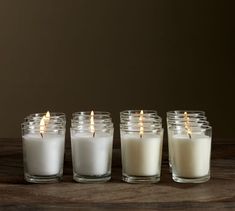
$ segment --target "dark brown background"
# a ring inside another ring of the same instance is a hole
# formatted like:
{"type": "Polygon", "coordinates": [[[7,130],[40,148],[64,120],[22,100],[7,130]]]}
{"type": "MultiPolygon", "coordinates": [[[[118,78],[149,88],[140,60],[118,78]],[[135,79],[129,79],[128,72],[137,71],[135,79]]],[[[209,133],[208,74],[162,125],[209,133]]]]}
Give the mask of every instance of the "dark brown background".
{"type": "Polygon", "coordinates": [[[112,112],[116,128],[116,137],[118,137],[118,131],[119,111],[126,109],[156,109],[164,119],[165,112],[174,109],[198,109],[205,110],[210,121],[213,126],[214,136],[221,138],[234,138],[234,99],[235,81],[233,76],[234,66],[234,7],[230,1],[203,1],[129,0],[54,0],[36,1],[0,0],[0,133],[0,137],[20,137],[20,124],[24,116],[30,113],[47,111],[63,111],[70,117],[72,112],[82,110],[106,110],[112,112]]]}

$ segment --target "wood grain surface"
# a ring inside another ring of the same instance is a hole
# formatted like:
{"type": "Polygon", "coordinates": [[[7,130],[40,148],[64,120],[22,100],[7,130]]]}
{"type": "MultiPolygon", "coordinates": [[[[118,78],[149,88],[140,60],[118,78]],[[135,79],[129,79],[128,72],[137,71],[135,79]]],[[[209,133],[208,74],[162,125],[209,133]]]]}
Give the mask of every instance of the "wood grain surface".
{"type": "Polygon", "coordinates": [[[59,210],[63,209],[76,210],[81,210],[85,209],[94,210],[103,210],[107,209],[118,210],[122,209],[135,210],[151,209],[154,210],[235,210],[235,142],[222,140],[216,142],[212,148],[212,164],[211,171],[212,177],[210,181],[202,184],[180,184],[176,183],[171,179],[171,175],[168,170],[166,145],[164,148],[161,181],[155,184],[128,184],[121,181],[121,170],[120,149],[115,149],[113,153],[113,159],[112,178],[110,182],[99,184],[83,184],[75,183],[72,179],[72,167],[69,141],[67,141],[64,168],[64,178],[61,183],[49,184],[29,184],[24,181],[23,176],[22,153],[21,139],[0,139],[0,210],[59,210]]]}

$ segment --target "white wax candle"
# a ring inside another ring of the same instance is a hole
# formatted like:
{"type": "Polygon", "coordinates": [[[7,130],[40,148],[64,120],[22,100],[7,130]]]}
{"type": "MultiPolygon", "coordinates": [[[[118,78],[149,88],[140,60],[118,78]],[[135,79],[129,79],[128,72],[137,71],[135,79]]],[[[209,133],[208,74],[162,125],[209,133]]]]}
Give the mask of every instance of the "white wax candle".
{"type": "Polygon", "coordinates": [[[71,135],[72,155],[73,165],[73,169],[74,173],[81,175],[90,175],[88,176],[103,175],[109,173],[111,167],[112,149],[112,139],[113,141],[112,135],[106,134],[100,134],[96,133],[94,137],[90,134],[77,134],[71,135]]]}
{"type": "Polygon", "coordinates": [[[64,144],[65,140],[64,135],[51,134],[47,134],[45,133],[42,138],[40,134],[28,134],[23,136],[23,143],[24,161],[26,169],[26,172],[30,174],[31,175],[54,175],[59,173],[61,169],[61,166],[63,166],[64,154],[64,144]]]}
{"type": "Polygon", "coordinates": [[[188,135],[183,135],[177,134],[179,135],[173,135],[172,138],[172,160],[173,170],[176,175],[180,177],[191,178],[201,177],[205,176],[209,173],[210,165],[211,142],[211,138],[208,136],[197,134],[193,134],[191,138],[191,140],[188,135]]]}
{"type": "MultiPolygon", "coordinates": [[[[170,166],[172,166],[172,133],[173,133],[171,129],[168,128],[167,132],[168,130],[168,157],[170,166]]],[[[194,132],[194,134],[201,134],[201,132],[194,132]]],[[[188,138],[188,134],[186,137],[187,138],[188,138]]],[[[196,129],[195,127],[194,130],[196,129]]],[[[199,127],[198,129],[200,129],[199,127]]],[[[182,136],[184,137],[186,136],[182,136]]]]}
{"type": "Polygon", "coordinates": [[[121,140],[122,159],[123,171],[126,174],[130,176],[149,176],[160,175],[161,166],[162,150],[162,137],[157,135],[151,134],[144,134],[142,138],[140,138],[139,134],[123,134],[121,140]]]}

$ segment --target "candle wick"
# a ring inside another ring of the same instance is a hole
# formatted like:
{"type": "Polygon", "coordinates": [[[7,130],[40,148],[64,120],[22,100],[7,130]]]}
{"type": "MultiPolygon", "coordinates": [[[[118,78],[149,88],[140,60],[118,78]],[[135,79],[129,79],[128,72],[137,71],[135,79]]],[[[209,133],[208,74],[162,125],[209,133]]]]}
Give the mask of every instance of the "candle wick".
{"type": "Polygon", "coordinates": [[[140,134],[140,138],[144,137],[143,136],[143,134],[140,134]]]}
{"type": "Polygon", "coordinates": [[[95,132],[93,132],[93,139],[95,136],[95,132]]]}
{"type": "Polygon", "coordinates": [[[192,134],[188,133],[189,138],[191,139],[191,135],[192,134]]]}
{"type": "Polygon", "coordinates": [[[43,140],[43,133],[40,133],[40,134],[43,140]]]}

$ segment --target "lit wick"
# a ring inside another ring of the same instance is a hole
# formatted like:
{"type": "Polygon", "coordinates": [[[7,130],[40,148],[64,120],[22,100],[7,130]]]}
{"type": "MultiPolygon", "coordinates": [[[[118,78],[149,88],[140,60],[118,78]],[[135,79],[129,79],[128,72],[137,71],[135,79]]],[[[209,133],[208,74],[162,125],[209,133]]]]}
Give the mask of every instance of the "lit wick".
{"type": "Polygon", "coordinates": [[[187,132],[190,139],[191,139],[192,135],[191,137],[192,131],[190,125],[189,119],[190,120],[188,116],[187,112],[184,112],[184,117],[185,121],[184,125],[185,123],[185,128],[187,132]]]}
{"type": "Polygon", "coordinates": [[[94,111],[91,111],[90,124],[90,130],[93,136],[94,137],[95,137],[95,133],[94,120],[94,111]]]}
{"type": "Polygon", "coordinates": [[[139,123],[140,127],[140,130],[139,135],[140,133],[140,138],[144,137],[143,136],[144,131],[143,122],[143,113],[144,115],[143,110],[140,111],[139,123]]]}
{"type": "Polygon", "coordinates": [[[44,114],[40,122],[40,134],[43,140],[43,135],[45,131],[45,128],[49,122],[50,118],[50,113],[48,110],[45,116],[44,114]]]}
{"type": "Polygon", "coordinates": [[[44,115],[41,120],[40,123],[40,134],[43,140],[43,135],[45,128],[45,115],[44,115]]]}

